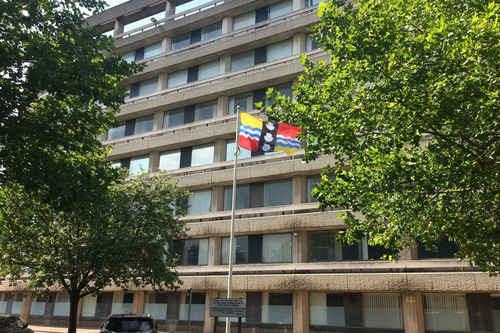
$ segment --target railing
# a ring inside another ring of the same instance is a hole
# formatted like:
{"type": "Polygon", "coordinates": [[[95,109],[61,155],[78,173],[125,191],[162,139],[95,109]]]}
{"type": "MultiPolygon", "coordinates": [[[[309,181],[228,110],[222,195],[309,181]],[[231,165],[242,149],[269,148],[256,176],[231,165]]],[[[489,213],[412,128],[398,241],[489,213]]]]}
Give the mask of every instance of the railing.
{"type": "Polygon", "coordinates": [[[201,48],[236,37],[248,34],[267,27],[272,26],[278,23],[295,19],[317,11],[317,5],[313,8],[311,7],[283,15],[276,18],[255,24],[250,26],[226,33],[216,37],[188,45],[181,48],[164,53],[138,61],[138,63],[146,63],[153,62],[165,59],[201,48]]]}
{"type": "Polygon", "coordinates": [[[215,0],[190,9],[181,13],[173,15],[161,20],[157,20],[157,22],[148,24],[114,36],[116,39],[128,37],[134,34],[140,33],[160,25],[189,16],[207,9],[218,6],[231,1],[232,0],[215,0]]]}
{"type": "MultiPolygon", "coordinates": [[[[222,82],[231,79],[245,76],[279,67],[298,62],[300,57],[303,54],[298,54],[274,61],[265,63],[225,74],[219,75],[206,79],[192,82],[171,88],[168,88],[161,91],[148,94],[127,99],[123,105],[131,105],[137,103],[171,95],[177,93],[191,90],[197,88],[222,82]]],[[[326,54],[326,52],[318,49],[304,53],[307,55],[319,55],[326,54]]]]}

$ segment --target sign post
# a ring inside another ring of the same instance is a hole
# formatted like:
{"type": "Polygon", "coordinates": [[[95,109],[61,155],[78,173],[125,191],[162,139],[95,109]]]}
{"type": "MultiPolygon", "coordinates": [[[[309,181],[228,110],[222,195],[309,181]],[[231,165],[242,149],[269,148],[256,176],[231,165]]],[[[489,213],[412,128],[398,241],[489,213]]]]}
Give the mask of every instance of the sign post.
{"type": "Polygon", "coordinates": [[[210,317],[215,317],[214,329],[214,333],[216,333],[216,328],[218,317],[227,317],[228,322],[230,317],[238,317],[238,333],[241,333],[241,329],[242,317],[246,317],[246,299],[224,298],[211,298],[210,301],[210,317]]]}

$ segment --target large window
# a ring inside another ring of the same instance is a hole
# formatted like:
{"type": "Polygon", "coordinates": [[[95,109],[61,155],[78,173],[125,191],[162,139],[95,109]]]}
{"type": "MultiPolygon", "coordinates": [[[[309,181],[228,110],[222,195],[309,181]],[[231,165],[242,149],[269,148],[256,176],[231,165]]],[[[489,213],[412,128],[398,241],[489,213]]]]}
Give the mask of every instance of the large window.
{"type": "Polygon", "coordinates": [[[184,117],[185,111],[184,107],[179,109],[173,110],[165,112],[164,117],[164,119],[163,128],[167,128],[175,126],[183,125],[184,123],[184,117]]]}
{"type": "MultiPolygon", "coordinates": [[[[37,297],[33,297],[30,309],[30,315],[34,315],[43,316],[45,313],[45,308],[47,299],[45,298],[37,297]]],[[[0,313],[4,313],[2,309],[0,305],[0,313]]],[[[0,297],[1,299],[1,294],[0,297]]]]}
{"type": "Polygon", "coordinates": [[[343,294],[309,293],[310,311],[310,325],[333,326],[338,326],[342,327],[345,326],[345,319],[343,294]]]}
{"type": "Polygon", "coordinates": [[[149,155],[144,155],[146,156],[135,157],[131,159],[130,164],[129,172],[131,176],[140,174],[144,172],[148,172],[149,166],[149,155]]]}
{"type": "Polygon", "coordinates": [[[282,180],[278,181],[268,182],[264,184],[264,202],[263,200],[264,207],[274,206],[289,205],[292,203],[292,195],[291,197],[292,189],[292,185],[291,180],[282,180]]]}
{"type": "Polygon", "coordinates": [[[208,102],[204,103],[198,104],[195,106],[195,121],[200,121],[214,118],[216,116],[217,106],[217,102],[216,100],[208,102]]]}
{"type": "Polygon", "coordinates": [[[133,293],[126,293],[122,291],[117,291],[113,293],[113,299],[111,312],[114,313],[131,313],[132,311],[132,307],[133,303],[134,295],[133,293]]]}
{"type": "Polygon", "coordinates": [[[312,40],[311,38],[311,34],[307,34],[306,37],[306,51],[310,51],[314,49],[317,49],[319,46],[318,42],[312,40]]]}
{"type": "MultiPolygon", "coordinates": [[[[192,298],[190,316],[191,321],[203,321],[205,312],[205,293],[193,293],[192,298]]],[[[182,293],[179,317],[180,320],[188,320],[189,302],[189,298],[186,293],[182,293]]]]}
{"type": "Polygon", "coordinates": [[[240,110],[243,111],[247,111],[252,110],[254,109],[253,102],[253,92],[248,92],[242,94],[231,96],[229,98],[229,108],[228,112],[229,114],[233,114],[237,113],[237,107],[240,106],[240,110]]]}
{"type": "Polygon", "coordinates": [[[208,26],[201,29],[201,41],[216,37],[220,35],[221,35],[222,29],[222,22],[219,22],[208,26]]]}
{"type": "Polygon", "coordinates": [[[135,50],[122,54],[121,57],[122,59],[129,63],[131,63],[135,61],[135,50]]]}
{"type": "Polygon", "coordinates": [[[175,251],[180,257],[177,265],[183,266],[196,265],[207,265],[208,261],[208,251],[209,239],[190,239],[192,240],[178,241],[174,241],[174,245],[175,251]]]}
{"type": "MultiPolygon", "coordinates": [[[[248,236],[242,236],[238,237],[235,237],[234,242],[234,257],[233,264],[246,264],[249,262],[248,253],[249,249],[248,240],[248,236]]],[[[230,237],[223,237],[222,241],[221,264],[229,264],[229,257],[230,237]]]]}
{"type": "Polygon", "coordinates": [[[403,329],[403,319],[401,299],[401,294],[397,293],[363,293],[363,305],[364,321],[365,327],[370,328],[397,329],[403,329]]]}
{"type": "MultiPolygon", "coordinates": [[[[291,233],[286,233],[284,234],[273,234],[259,235],[241,236],[235,237],[234,260],[234,264],[261,263],[267,263],[292,262],[292,252],[291,233]]],[[[229,264],[229,236],[222,239],[221,264],[229,264]]]]}
{"type": "Polygon", "coordinates": [[[154,115],[150,115],[150,116],[141,117],[136,119],[135,124],[134,134],[139,134],[151,131],[153,130],[154,115]]]}
{"type": "Polygon", "coordinates": [[[450,294],[430,293],[428,294],[424,294],[424,304],[425,326],[427,331],[452,331],[456,332],[461,331],[470,331],[469,320],[466,298],[465,294],[450,294]]]}
{"type": "Polygon", "coordinates": [[[204,190],[194,191],[192,196],[189,197],[188,202],[189,207],[186,214],[196,214],[209,213],[211,209],[211,189],[204,190]]]}
{"type": "MultiPolygon", "coordinates": [[[[235,146],[235,139],[231,139],[226,141],[226,161],[232,161],[234,160],[235,146]]],[[[248,150],[240,147],[240,155],[238,155],[238,160],[248,158],[252,157],[251,156],[251,151],[248,150]]]]}
{"type": "MultiPolygon", "coordinates": [[[[250,185],[237,185],[236,192],[236,209],[245,209],[250,208],[250,185]]],[[[232,210],[232,192],[233,186],[228,186],[224,188],[224,210],[232,210]]]]}
{"type": "Polygon", "coordinates": [[[108,133],[107,140],[112,140],[124,137],[125,136],[125,132],[126,124],[125,122],[121,123],[120,123],[118,127],[110,128],[109,127],[108,133]]]}
{"type": "Polygon", "coordinates": [[[250,51],[243,52],[238,54],[232,55],[231,60],[231,71],[235,71],[253,66],[254,64],[254,50],[250,50],[250,51]]]}
{"type": "Polygon", "coordinates": [[[290,232],[285,234],[277,234],[265,235],[263,236],[262,255],[262,260],[264,263],[281,262],[291,262],[292,258],[291,249],[292,251],[291,240],[291,236],[290,232]]]}
{"type": "Polygon", "coordinates": [[[167,299],[168,293],[156,293],[152,292],[154,293],[149,293],[145,295],[145,299],[144,310],[145,313],[149,313],[157,320],[166,320],[167,306],[167,299]]]}
{"type": "Polygon", "coordinates": [[[168,80],[167,87],[170,88],[185,84],[188,82],[188,69],[184,69],[179,71],[171,73],[168,74],[168,80]]]}
{"type": "Polygon", "coordinates": [[[143,81],[141,81],[139,87],[139,96],[144,95],[155,92],[157,91],[158,83],[158,77],[156,77],[143,81]]]}
{"type": "MultiPolygon", "coordinates": [[[[279,92],[281,96],[290,97],[290,98],[293,96],[292,93],[291,83],[286,83],[278,85],[272,88],[274,89],[273,93],[273,97],[277,91],[278,92],[279,92]]],[[[271,102],[270,101],[266,99],[263,103],[267,106],[271,106],[271,102]]]]}
{"type": "Polygon", "coordinates": [[[264,292],[262,295],[262,323],[285,324],[292,324],[292,314],[293,312],[292,307],[293,297],[292,293],[268,293],[264,292]]]}
{"type": "Polygon", "coordinates": [[[70,301],[69,294],[66,292],[58,292],[56,295],[55,303],[54,307],[54,311],[53,315],[56,316],[69,316],[70,301]]]}
{"type": "Polygon", "coordinates": [[[234,17],[233,20],[233,31],[247,27],[255,24],[255,11],[251,11],[234,17]]]}
{"type": "Polygon", "coordinates": [[[325,2],[328,0],[306,0],[306,7],[318,4],[321,2],[325,2]]]}
{"type": "MultiPolygon", "coordinates": [[[[307,192],[308,196],[307,198],[307,202],[317,202],[317,201],[312,195],[312,190],[317,186],[315,185],[319,183],[323,180],[322,179],[320,175],[316,176],[311,176],[307,177],[307,192]]],[[[330,180],[335,178],[334,177],[333,175],[328,175],[328,179],[330,180]]]]}
{"type": "Polygon", "coordinates": [[[189,45],[191,41],[191,34],[190,32],[182,35],[177,36],[172,38],[171,49],[172,50],[178,49],[185,46],[189,45]]]}
{"type": "Polygon", "coordinates": [[[160,42],[146,46],[144,49],[144,57],[145,59],[151,57],[161,54],[162,48],[162,43],[160,42]]]}
{"type": "Polygon", "coordinates": [[[288,13],[291,13],[293,9],[292,6],[292,0],[286,0],[274,4],[269,6],[268,9],[268,19],[272,19],[276,17],[284,15],[288,13]]]}
{"type": "Polygon", "coordinates": [[[267,60],[268,62],[280,59],[286,57],[291,56],[292,54],[292,41],[293,40],[289,39],[287,40],[273,44],[267,46],[267,60]]]}
{"type": "Polygon", "coordinates": [[[328,231],[322,231],[308,232],[308,236],[309,262],[327,262],[335,260],[335,233],[332,229],[328,231]]]}
{"type": "Polygon", "coordinates": [[[160,155],[159,169],[162,170],[175,170],[180,168],[180,166],[181,150],[180,149],[166,152],[162,152],[160,155]]]}
{"type": "Polygon", "coordinates": [[[500,332],[500,294],[491,294],[491,305],[492,313],[494,328],[494,332],[500,332]]]}
{"type": "Polygon", "coordinates": [[[219,68],[220,62],[221,61],[218,60],[200,65],[198,69],[198,80],[201,80],[219,75],[219,68]]]}
{"type": "Polygon", "coordinates": [[[196,166],[201,165],[212,164],[214,160],[214,145],[215,144],[212,143],[193,147],[192,152],[191,162],[191,166],[196,166]]]}

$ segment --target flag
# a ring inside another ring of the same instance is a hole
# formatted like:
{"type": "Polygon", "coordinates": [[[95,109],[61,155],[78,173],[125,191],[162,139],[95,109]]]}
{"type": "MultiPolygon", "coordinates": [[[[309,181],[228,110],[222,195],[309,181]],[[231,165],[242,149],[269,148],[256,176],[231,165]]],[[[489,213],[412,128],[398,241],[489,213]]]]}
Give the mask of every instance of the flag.
{"type": "Polygon", "coordinates": [[[301,132],[300,128],[280,123],[267,122],[242,112],[241,117],[239,141],[239,146],[248,150],[253,151],[273,152],[274,151],[283,151],[290,155],[298,151],[300,147],[300,141],[296,138],[297,134],[301,132]]]}

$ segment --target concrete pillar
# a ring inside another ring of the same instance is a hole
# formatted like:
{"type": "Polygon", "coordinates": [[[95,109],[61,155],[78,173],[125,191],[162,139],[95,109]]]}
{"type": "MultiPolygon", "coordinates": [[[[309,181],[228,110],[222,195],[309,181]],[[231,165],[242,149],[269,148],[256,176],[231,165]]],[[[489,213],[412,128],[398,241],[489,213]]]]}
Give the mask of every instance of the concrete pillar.
{"type": "Polygon", "coordinates": [[[423,302],[423,296],[421,292],[402,292],[402,303],[403,317],[404,327],[405,333],[425,333],[424,309],[423,302]]]}
{"type": "Polygon", "coordinates": [[[215,141],[214,148],[214,162],[220,162],[225,161],[226,157],[226,140],[224,139],[218,139],[215,141]]]}
{"type": "Polygon", "coordinates": [[[229,97],[227,96],[221,95],[223,96],[219,96],[217,100],[217,106],[216,117],[221,117],[227,115],[228,115],[229,103],[229,97]]]}
{"type": "Polygon", "coordinates": [[[142,313],[144,312],[144,308],[145,294],[143,290],[139,290],[141,291],[134,291],[134,296],[132,308],[132,312],[137,313],[142,313]]]}
{"type": "Polygon", "coordinates": [[[166,2],[165,18],[169,18],[167,17],[175,15],[175,11],[176,5],[172,3],[169,1],[166,2]]]}
{"type": "Polygon", "coordinates": [[[123,23],[118,19],[115,20],[114,28],[114,32],[113,36],[117,36],[118,34],[122,34],[124,31],[124,23],[123,23]]]}
{"type": "Polygon", "coordinates": [[[169,52],[171,49],[171,37],[164,37],[162,40],[162,53],[169,52]]]}
{"type": "Polygon", "coordinates": [[[158,111],[154,113],[153,130],[154,131],[159,130],[163,128],[164,115],[164,111],[158,111]]]}
{"type": "Polygon", "coordinates": [[[208,291],[208,289],[205,294],[205,312],[204,325],[203,332],[206,333],[213,333],[214,318],[210,316],[210,299],[219,297],[218,296],[218,291],[214,291],[212,290],[208,291]]]}
{"type": "Polygon", "coordinates": [[[27,323],[29,318],[30,310],[33,298],[33,292],[27,292],[26,295],[27,296],[23,298],[20,315],[19,317],[23,322],[27,323]]]}
{"type": "Polygon", "coordinates": [[[309,300],[307,291],[293,291],[293,316],[292,314],[293,321],[293,333],[309,333],[309,323],[310,319],[309,310],[309,300]]]}
{"type": "Polygon", "coordinates": [[[208,260],[208,266],[219,266],[220,264],[221,252],[221,237],[219,236],[210,236],[209,239],[208,260]]]}
{"type": "Polygon", "coordinates": [[[167,89],[168,85],[168,73],[160,73],[158,77],[158,83],[157,90],[160,91],[166,89],[167,89]]]}
{"type": "Polygon", "coordinates": [[[293,6],[292,4],[293,11],[296,11],[305,8],[305,0],[293,0],[293,6]]]}
{"type": "Polygon", "coordinates": [[[308,262],[308,258],[307,237],[307,231],[303,230],[297,230],[292,233],[293,237],[292,244],[292,248],[293,252],[292,261],[294,263],[303,263],[308,262]]]}
{"type": "Polygon", "coordinates": [[[225,74],[230,72],[231,60],[231,56],[227,54],[220,56],[220,65],[219,74],[225,74]]]}
{"type": "Polygon", "coordinates": [[[405,248],[399,252],[399,260],[407,261],[410,260],[418,260],[418,252],[416,247],[408,247],[406,248],[405,248]]]}
{"type": "Polygon", "coordinates": [[[306,47],[306,35],[303,33],[298,33],[293,36],[292,53],[293,54],[301,54],[305,53],[306,47]]]}
{"type": "Polygon", "coordinates": [[[292,179],[292,204],[296,204],[305,203],[307,202],[307,177],[302,175],[300,176],[294,176],[292,179]]]}
{"type": "Polygon", "coordinates": [[[212,189],[211,211],[212,212],[223,211],[224,206],[224,187],[222,186],[213,186],[212,189]]]}
{"type": "Polygon", "coordinates": [[[108,133],[106,132],[104,133],[103,133],[98,136],[98,140],[100,140],[102,142],[107,141],[107,137],[108,133]]]}
{"type": "Polygon", "coordinates": [[[160,152],[151,152],[149,155],[149,169],[151,173],[157,172],[159,167],[160,152]]]}
{"type": "Polygon", "coordinates": [[[233,21],[233,17],[231,16],[227,16],[222,18],[222,30],[221,32],[222,34],[227,33],[232,31],[233,21]]]}

